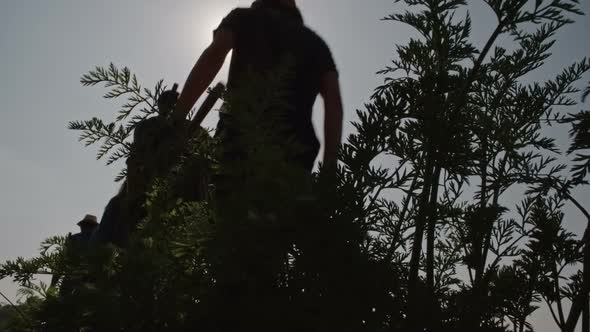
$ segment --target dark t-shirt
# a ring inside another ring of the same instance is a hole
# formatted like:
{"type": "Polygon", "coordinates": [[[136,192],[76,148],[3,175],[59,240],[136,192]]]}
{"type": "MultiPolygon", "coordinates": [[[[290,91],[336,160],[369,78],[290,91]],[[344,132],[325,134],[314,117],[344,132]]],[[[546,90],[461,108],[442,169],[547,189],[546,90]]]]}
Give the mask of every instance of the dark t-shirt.
{"type": "Polygon", "coordinates": [[[229,13],[223,20],[216,31],[222,29],[231,31],[234,39],[234,46],[228,81],[228,88],[230,92],[238,90],[243,86],[248,84],[248,73],[254,73],[264,75],[282,70],[281,66],[289,64],[288,72],[282,85],[285,87],[283,103],[288,104],[285,125],[297,141],[306,150],[306,154],[313,159],[317,156],[319,145],[311,120],[313,107],[320,88],[320,78],[328,72],[337,70],[330,51],[326,44],[320,37],[301,22],[281,10],[266,8],[238,8],[229,13]]]}

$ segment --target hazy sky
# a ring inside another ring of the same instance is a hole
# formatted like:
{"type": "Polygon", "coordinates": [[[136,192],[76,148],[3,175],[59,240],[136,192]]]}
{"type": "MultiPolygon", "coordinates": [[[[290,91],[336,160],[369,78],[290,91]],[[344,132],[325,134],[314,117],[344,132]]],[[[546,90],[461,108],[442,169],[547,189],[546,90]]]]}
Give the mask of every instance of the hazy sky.
{"type": "MultiPolygon", "coordinates": [[[[101,99],[102,89],[80,87],[79,77],[97,65],[107,65],[110,61],[130,67],[144,85],[149,86],[162,77],[170,86],[174,81],[182,84],[196,59],[211,39],[212,30],[232,7],[250,5],[250,0],[104,0],[100,1],[78,0],[0,0],[0,261],[35,254],[41,241],[49,236],[77,231],[75,224],[86,212],[100,216],[105,205],[116,189],[113,179],[118,170],[95,160],[96,149],[83,147],[77,140],[77,133],[66,129],[67,121],[88,119],[95,116],[111,120],[118,104],[101,99]]],[[[339,68],[345,105],[345,122],[354,119],[354,110],[363,106],[371,92],[383,79],[373,74],[389,63],[395,44],[406,42],[413,32],[407,26],[378,20],[387,14],[403,8],[389,0],[297,0],[307,24],[324,37],[331,48],[339,68]]],[[[586,34],[590,27],[590,18],[580,17],[577,24],[564,29],[554,50],[555,56],[544,69],[533,75],[535,79],[545,79],[557,73],[560,67],[590,53],[590,45],[586,34]]],[[[477,45],[483,44],[493,28],[494,21],[491,12],[478,0],[468,0],[474,23],[474,39],[477,45]]],[[[544,310],[535,315],[537,331],[555,331],[555,326],[544,310]]],[[[569,212],[568,222],[572,230],[579,233],[584,225],[576,212],[569,212]]],[[[16,289],[8,280],[0,281],[0,290],[14,299],[16,289]]],[[[318,107],[314,115],[319,136],[323,117],[318,107]]],[[[589,190],[577,194],[586,206],[590,206],[589,190]]],[[[214,127],[215,115],[206,119],[206,125],[214,127]]],[[[225,80],[226,66],[217,79],[225,80]]],[[[585,1],[584,10],[590,13],[590,4],[585,1]]],[[[562,138],[566,137],[564,132],[551,132],[562,138]]]]}

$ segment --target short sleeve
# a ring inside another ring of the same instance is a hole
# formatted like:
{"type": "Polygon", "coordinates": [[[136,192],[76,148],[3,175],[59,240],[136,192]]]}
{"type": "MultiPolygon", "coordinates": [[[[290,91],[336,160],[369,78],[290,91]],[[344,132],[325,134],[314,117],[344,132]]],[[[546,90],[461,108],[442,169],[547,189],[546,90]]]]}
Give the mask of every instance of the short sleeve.
{"type": "Polygon", "coordinates": [[[316,35],[316,50],[314,51],[315,57],[315,62],[318,71],[320,75],[329,72],[337,72],[337,68],[330,49],[323,39],[316,35]]]}
{"type": "Polygon", "coordinates": [[[221,29],[228,30],[235,34],[239,32],[243,22],[245,14],[245,9],[241,8],[233,9],[226,17],[225,16],[217,28],[213,32],[214,36],[217,31],[221,29]]]}

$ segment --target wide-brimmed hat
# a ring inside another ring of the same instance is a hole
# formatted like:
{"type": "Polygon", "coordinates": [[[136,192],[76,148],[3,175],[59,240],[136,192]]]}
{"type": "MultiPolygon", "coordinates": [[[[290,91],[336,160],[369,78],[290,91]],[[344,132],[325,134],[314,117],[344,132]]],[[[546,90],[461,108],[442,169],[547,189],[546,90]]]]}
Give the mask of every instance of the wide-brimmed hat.
{"type": "Polygon", "coordinates": [[[78,226],[87,225],[98,225],[97,218],[97,217],[93,215],[87,214],[82,220],[77,223],[78,226]]]}

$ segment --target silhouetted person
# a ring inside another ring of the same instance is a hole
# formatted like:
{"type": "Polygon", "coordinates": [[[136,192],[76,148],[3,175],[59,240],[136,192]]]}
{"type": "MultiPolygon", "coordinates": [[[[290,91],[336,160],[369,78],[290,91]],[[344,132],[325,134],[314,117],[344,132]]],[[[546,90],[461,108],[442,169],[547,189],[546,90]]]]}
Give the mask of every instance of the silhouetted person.
{"type": "MultiPolygon", "coordinates": [[[[304,25],[302,17],[293,0],[258,0],[253,3],[251,8],[237,8],[225,17],[214,33],[213,41],[202,54],[189,75],[178,101],[174,116],[183,118],[201,96],[217,74],[230,50],[233,51],[228,81],[228,93],[238,91],[250,84],[248,77],[249,73],[265,75],[281,69],[280,65],[290,58],[294,60],[293,70],[286,82],[286,103],[289,110],[286,115],[284,125],[297,142],[304,150],[291,158],[310,173],[319,149],[319,144],[311,122],[312,108],[318,94],[323,97],[325,116],[324,150],[323,163],[328,168],[336,168],[337,148],[341,141],[342,119],[342,106],[337,71],[329,48],[319,36],[304,25]]],[[[222,113],[218,128],[231,132],[241,128],[231,128],[231,114],[222,113]]],[[[201,122],[207,114],[196,114],[195,120],[201,122]]],[[[236,139],[234,135],[229,134],[228,140],[236,139]]]]}
{"type": "MultiPolygon", "coordinates": [[[[127,167],[127,174],[126,179],[115,196],[110,199],[103,213],[100,226],[94,233],[91,240],[93,244],[102,244],[111,243],[121,247],[126,246],[135,227],[145,215],[144,203],[153,183],[156,178],[166,176],[173,167],[177,164],[185,150],[187,140],[192,139],[203,141],[211,139],[207,131],[199,126],[193,126],[186,118],[179,122],[173,122],[170,116],[178,97],[175,86],[170,90],[164,91],[158,99],[158,114],[139,123],[134,130],[134,139],[129,156],[126,161],[127,167]]],[[[203,172],[203,167],[194,166],[194,158],[186,158],[185,163],[190,163],[191,174],[182,174],[173,184],[173,189],[178,197],[190,201],[200,201],[205,197],[208,183],[208,175],[203,172]]],[[[211,95],[210,100],[207,105],[211,107],[214,102],[219,96],[219,92],[211,95]]]]}
{"type": "MultiPolygon", "coordinates": [[[[243,136],[257,134],[255,127],[246,127],[237,119],[249,116],[245,114],[233,114],[232,111],[257,107],[267,115],[259,121],[279,121],[280,133],[271,144],[285,149],[283,164],[298,167],[309,176],[319,151],[319,143],[312,124],[312,109],[318,94],[323,97],[325,117],[323,166],[333,172],[336,167],[338,146],[341,140],[342,122],[342,105],[337,70],[329,48],[321,38],[304,24],[301,14],[293,0],[258,0],[249,8],[237,8],[228,14],[214,32],[212,42],[202,54],[189,75],[180,96],[173,117],[183,119],[210,84],[221,68],[228,53],[232,52],[227,88],[227,112],[221,112],[216,134],[220,139],[220,161],[222,169],[240,168],[241,161],[250,159],[250,149],[264,149],[266,146],[245,146],[243,136]],[[264,100],[266,85],[257,90],[252,78],[278,76],[283,75],[278,92],[283,96],[282,106],[262,109],[268,102],[264,100]],[[236,105],[235,96],[249,94],[250,100],[258,100],[260,105],[236,105]],[[291,141],[298,147],[291,150],[291,141]]],[[[217,247],[219,265],[214,266],[219,294],[217,313],[224,314],[216,320],[227,325],[210,327],[221,331],[258,329],[270,329],[280,323],[288,310],[281,301],[277,302],[278,286],[276,279],[289,246],[290,239],[286,234],[291,226],[283,223],[243,222],[251,209],[240,204],[240,195],[248,195],[249,180],[240,175],[232,175],[231,171],[216,180],[216,203],[220,222],[215,245],[228,247],[217,247]]],[[[270,207],[262,201],[258,207],[265,216],[272,216],[280,206],[270,207]]],[[[205,117],[207,112],[198,112],[194,118],[199,124],[205,117]]],[[[293,183],[293,178],[271,179],[276,182],[293,183]]]]}
{"type": "MultiPolygon", "coordinates": [[[[71,233],[67,236],[65,251],[69,260],[73,262],[77,261],[80,262],[84,260],[84,255],[87,253],[90,246],[91,237],[99,225],[96,216],[87,214],[77,224],[80,228],[80,232],[72,235],[71,233]]],[[[65,295],[70,294],[78,288],[83,282],[87,280],[87,276],[77,275],[53,275],[51,283],[52,286],[56,285],[59,279],[63,277],[62,283],[60,289],[60,294],[65,295]]]]}
{"type": "Polygon", "coordinates": [[[90,240],[91,236],[98,226],[97,218],[93,215],[88,214],[81,220],[77,224],[80,228],[80,232],[72,235],[69,238],[73,245],[78,247],[84,248],[88,247],[90,240]]]}

